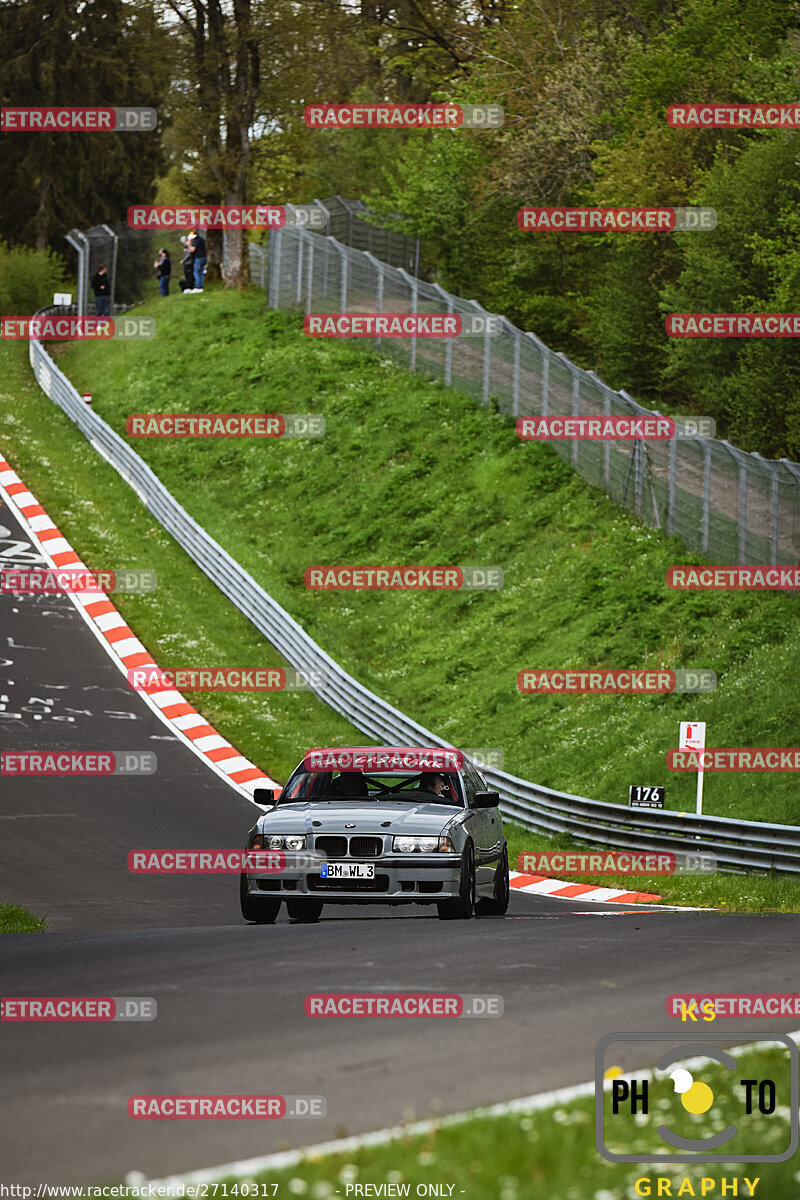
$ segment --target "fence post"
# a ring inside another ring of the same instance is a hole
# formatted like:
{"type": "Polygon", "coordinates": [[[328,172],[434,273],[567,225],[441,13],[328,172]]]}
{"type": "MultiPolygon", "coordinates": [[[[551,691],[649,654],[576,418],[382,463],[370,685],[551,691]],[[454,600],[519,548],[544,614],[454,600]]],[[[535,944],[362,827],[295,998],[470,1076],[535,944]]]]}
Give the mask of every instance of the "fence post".
{"type": "Polygon", "coordinates": [[[313,297],[313,276],[314,254],[314,242],[312,236],[309,234],[308,243],[309,248],[308,263],[308,276],[307,293],[306,314],[312,313],[313,297]]]}
{"type": "Polygon", "coordinates": [[[340,296],[340,313],[346,313],[347,309],[348,269],[347,249],[339,243],[335,243],[338,249],[341,253],[341,273],[340,296]]]}
{"type": "Polygon", "coordinates": [[[779,486],[776,465],[771,461],[766,459],[758,452],[753,452],[753,457],[757,458],[769,472],[771,484],[770,493],[770,565],[777,565],[778,530],[779,508],[778,510],[779,486]]]}
{"type": "MultiPolygon", "coordinates": [[[[378,314],[383,314],[384,280],[384,264],[370,252],[365,252],[365,256],[369,261],[377,273],[377,301],[376,310],[378,314]]],[[[382,346],[382,335],[378,334],[375,340],[375,347],[376,351],[382,346]]]]}
{"type": "Polygon", "coordinates": [[[739,480],[738,499],[738,561],[742,564],[746,563],[747,545],[747,457],[741,452],[737,452],[727,439],[721,439],[721,443],[728,451],[737,464],[739,480]]]}
{"type": "Polygon", "coordinates": [[[703,499],[701,550],[704,554],[708,551],[709,539],[710,509],[710,485],[711,463],[711,451],[705,439],[701,442],[704,454],[703,499]]]}
{"type": "MultiPolygon", "coordinates": [[[[418,280],[412,276],[403,268],[399,268],[399,273],[410,286],[412,295],[412,307],[411,312],[416,315],[418,311],[418,280]]],[[[410,357],[409,366],[411,370],[416,370],[416,337],[410,337],[410,357]]]]}
{"type": "Polygon", "coordinates": [[[518,417],[519,411],[520,371],[521,347],[521,337],[518,330],[509,322],[504,319],[504,324],[508,329],[510,335],[514,341],[513,378],[512,390],[513,388],[512,413],[514,417],[518,417]]]}
{"type": "Polygon", "coordinates": [[[116,279],[118,255],[118,237],[110,227],[106,224],[102,224],[101,228],[107,231],[113,242],[111,272],[111,290],[109,310],[113,317],[115,306],[116,279]]]}
{"type": "MultiPolygon", "coordinates": [[[[447,386],[450,386],[452,378],[452,365],[453,339],[449,337],[444,339],[445,343],[445,360],[444,381],[447,386]]],[[[451,315],[454,311],[454,304],[452,295],[437,284],[432,284],[433,287],[443,300],[446,306],[447,315],[451,315]]]]}
{"type": "Polygon", "coordinates": [[[675,504],[677,461],[677,453],[678,439],[674,437],[670,440],[669,454],[668,477],[666,532],[668,536],[675,532],[675,504]]]}
{"type": "MultiPolygon", "coordinates": [[[[482,397],[481,402],[483,406],[488,405],[490,380],[491,356],[489,325],[487,319],[486,326],[483,338],[483,360],[482,383],[482,397]]],[[[471,300],[469,302],[474,308],[478,312],[488,318],[489,314],[478,302],[471,300]]]]}

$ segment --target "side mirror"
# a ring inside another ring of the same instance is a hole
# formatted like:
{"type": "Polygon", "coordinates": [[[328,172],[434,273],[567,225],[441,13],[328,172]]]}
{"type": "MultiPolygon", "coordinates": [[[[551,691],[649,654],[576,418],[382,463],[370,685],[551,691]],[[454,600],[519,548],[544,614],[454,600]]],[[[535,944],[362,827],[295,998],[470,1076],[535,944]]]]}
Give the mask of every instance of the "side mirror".
{"type": "Polygon", "coordinates": [[[500,798],[498,793],[494,791],[480,791],[475,793],[472,807],[476,809],[489,808],[495,808],[499,806],[500,798]]]}
{"type": "Polygon", "coordinates": [[[253,794],[253,798],[256,803],[268,807],[274,807],[275,803],[275,796],[274,789],[262,788],[255,788],[253,794]]]}

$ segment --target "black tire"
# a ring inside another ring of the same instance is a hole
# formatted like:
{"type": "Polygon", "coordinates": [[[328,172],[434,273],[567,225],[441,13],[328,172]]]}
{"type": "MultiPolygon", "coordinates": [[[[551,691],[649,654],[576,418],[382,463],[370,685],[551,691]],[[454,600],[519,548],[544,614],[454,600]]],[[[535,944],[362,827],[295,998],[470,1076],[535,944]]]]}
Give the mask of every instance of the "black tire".
{"type": "Polygon", "coordinates": [[[437,908],[439,919],[446,920],[469,919],[473,916],[475,909],[475,874],[474,849],[470,841],[462,854],[460,893],[458,897],[437,902],[437,908]]]}
{"type": "Polygon", "coordinates": [[[303,899],[286,899],[286,907],[289,918],[300,923],[314,923],[319,920],[323,907],[323,900],[303,899]]]}
{"type": "Polygon", "coordinates": [[[476,903],[475,910],[477,916],[501,916],[506,914],[509,905],[510,893],[509,868],[507,847],[505,847],[495,875],[494,884],[494,895],[492,899],[481,899],[476,903]]]}
{"type": "Polygon", "coordinates": [[[275,922],[281,906],[281,901],[271,897],[258,898],[254,897],[247,891],[247,875],[243,872],[240,877],[240,900],[242,915],[246,921],[258,924],[271,924],[275,922]]]}

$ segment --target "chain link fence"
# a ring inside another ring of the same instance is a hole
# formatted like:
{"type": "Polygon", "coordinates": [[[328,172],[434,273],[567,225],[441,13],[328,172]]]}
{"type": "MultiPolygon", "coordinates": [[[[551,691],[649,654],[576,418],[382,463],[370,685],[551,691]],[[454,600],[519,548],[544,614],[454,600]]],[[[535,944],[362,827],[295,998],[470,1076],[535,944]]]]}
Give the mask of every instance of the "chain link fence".
{"type": "MultiPolygon", "coordinates": [[[[741,451],[725,441],[699,435],[660,441],[583,441],[553,442],[554,449],[582,476],[652,526],[680,538],[689,549],[707,554],[721,565],[788,565],[800,562],[800,465],[741,451]]],[[[524,333],[503,317],[501,334],[470,338],[374,338],[375,349],[406,366],[443,381],[510,416],[649,416],[653,414],[623,391],[614,391],[591,371],[583,371],[561,353],[553,352],[532,333],[524,333]]],[[[477,302],[464,300],[379,259],[374,253],[347,246],[337,239],[290,227],[272,233],[267,264],[262,255],[253,272],[254,282],[266,283],[269,308],[316,312],[384,312],[486,314],[477,302]]]]}

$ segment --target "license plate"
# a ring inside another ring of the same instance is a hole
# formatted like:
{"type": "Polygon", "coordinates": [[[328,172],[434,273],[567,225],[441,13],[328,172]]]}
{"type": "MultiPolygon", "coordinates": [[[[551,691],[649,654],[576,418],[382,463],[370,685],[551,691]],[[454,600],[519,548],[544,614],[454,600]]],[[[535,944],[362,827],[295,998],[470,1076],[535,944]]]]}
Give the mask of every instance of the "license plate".
{"type": "Polygon", "coordinates": [[[373,863],[322,863],[320,870],[321,878],[342,879],[373,879],[375,874],[375,867],[373,863]]]}

